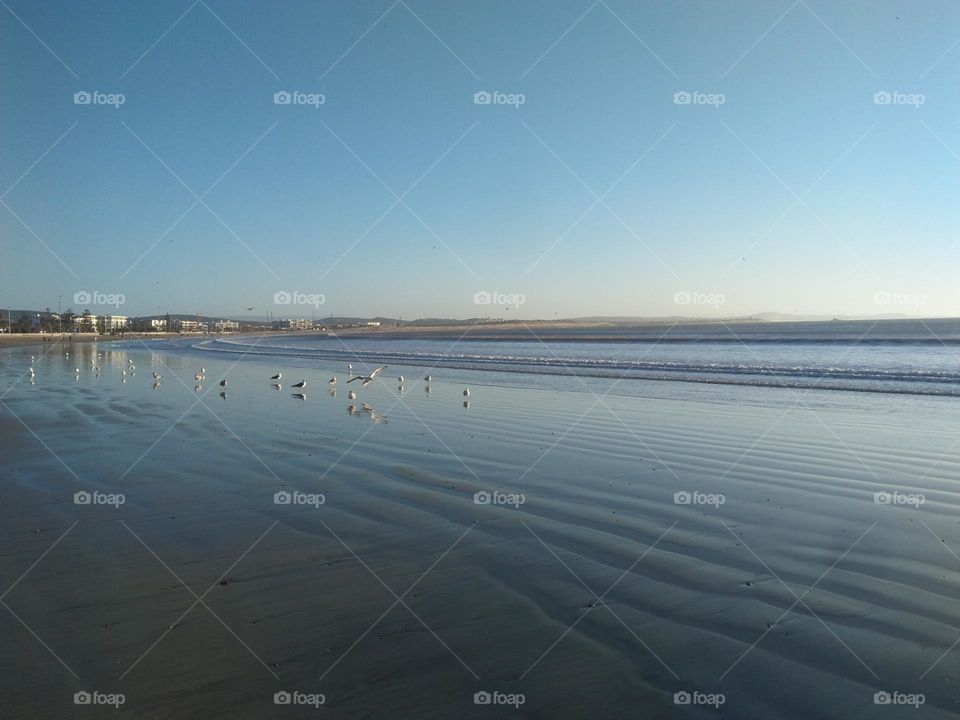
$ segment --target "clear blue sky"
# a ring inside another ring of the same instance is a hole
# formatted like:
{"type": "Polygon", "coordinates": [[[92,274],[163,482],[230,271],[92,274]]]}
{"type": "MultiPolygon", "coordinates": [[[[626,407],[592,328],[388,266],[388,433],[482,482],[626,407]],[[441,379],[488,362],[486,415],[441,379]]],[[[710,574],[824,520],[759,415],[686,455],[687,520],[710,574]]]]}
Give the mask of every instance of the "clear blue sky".
{"type": "Polygon", "coordinates": [[[123,293],[123,313],[190,312],[237,316],[268,313],[309,317],[313,309],[274,306],[274,293],[285,290],[326,296],[317,314],[540,317],[597,315],[738,314],[750,312],[960,314],[958,233],[960,5],[950,1],[841,3],[824,0],[758,0],[750,2],[500,1],[241,2],[233,0],[126,2],[6,0],[0,12],[0,306],[68,307],[77,291],[123,293]],[[523,294],[521,307],[476,306],[477,291],[523,294]],[[321,106],[273,104],[275,91],[324,94],[321,106]],[[524,105],[475,105],[474,92],[523,93],[524,105]],[[122,106],[73,104],[77,91],[124,94],[122,106]],[[677,306],[677,292],[723,295],[724,305],[677,306]],[[723,94],[722,106],[674,103],[675,92],[723,94]],[[875,104],[875,92],[923,95],[920,106],[900,95],[890,104],[875,104]]]}

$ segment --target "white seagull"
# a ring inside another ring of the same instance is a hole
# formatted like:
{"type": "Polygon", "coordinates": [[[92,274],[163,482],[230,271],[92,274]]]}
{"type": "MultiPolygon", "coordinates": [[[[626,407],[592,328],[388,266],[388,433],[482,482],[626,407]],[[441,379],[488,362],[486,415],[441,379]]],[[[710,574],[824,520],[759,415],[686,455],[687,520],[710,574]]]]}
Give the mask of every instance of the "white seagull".
{"type": "Polygon", "coordinates": [[[463,396],[465,397],[469,397],[470,395],[470,390],[467,388],[466,387],[463,391],[463,396]]]}
{"type": "Polygon", "coordinates": [[[430,383],[432,381],[432,377],[429,375],[427,375],[424,379],[426,383],[430,383]]]}
{"type": "Polygon", "coordinates": [[[292,385],[293,388],[303,389],[307,386],[307,382],[304,380],[299,381],[301,382],[292,385]]]}
{"type": "Polygon", "coordinates": [[[161,375],[159,375],[155,370],[152,375],[154,379],[161,379],[161,375]]]}
{"type": "Polygon", "coordinates": [[[275,380],[280,380],[282,377],[282,373],[278,372],[278,373],[270,378],[272,380],[277,381],[275,380]]]}
{"type": "Polygon", "coordinates": [[[362,384],[362,387],[365,387],[375,379],[377,375],[383,371],[387,366],[382,366],[375,369],[367,376],[359,376],[354,377],[347,381],[348,383],[352,382],[356,380],[360,380],[362,384]]]}
{"type": "Polygon", "coordinates": [[[404,378],[401,374],[398,378],[398,382],[401,384],[405,383],[404,382],[404,378]]]}
{"type": "Polygon", "coordinates": [[[355,391],[351,390],[348,394],[348,399],[353,400],[357,398],[355,391]]]}
{"type": "Polygon", "coordinates": [[[328,384],[332,386],[336,385],[337,379],[336,381],[336,377],[334,375],[328,382],[328,384]]]}

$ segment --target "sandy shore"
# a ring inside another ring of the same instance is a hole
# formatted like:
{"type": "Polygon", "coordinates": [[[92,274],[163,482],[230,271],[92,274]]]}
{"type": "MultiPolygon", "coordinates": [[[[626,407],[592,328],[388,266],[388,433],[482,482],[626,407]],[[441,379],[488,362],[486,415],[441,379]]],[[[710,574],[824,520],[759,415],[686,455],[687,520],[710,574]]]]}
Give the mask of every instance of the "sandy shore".
{"type": "Polygon", "coordinates": [[[314,716],[314,707],[277,707],[275,692],[323,693],[325,711],[347,717],[474,718],[770,717],[791,718],[954,717],[960,709],[957,584],[960,578],[956,441],[960,412],[949,399],[810,393],[799,407],[791,390],[689,387],[682,398],[609,396],[476,385],[466,409],[455,372],[435,373],[430,394],[419,384],[370,386],[355,402],[325,386],[333,368],[286,368],[279,393],[265,380],[276,368],[192,352],[161,353],[153,364],[146,350],[101,347],[101,377],[87,370],[95,346],[40,357],[35,384],[23,378],[25,351],[8,348],[0,357],[2,575],[13,585],[0,611],[8,671],[0,682],[5,718],[100,717],[106,710],[73,705],[74,692],[123,693],[122,714],[146,718],[314,716]],[[923,693],[919,710],[877,706],[874,694],[923,693]],[[475,705],[478,691],[524,696],[519,708],[475,705]],[[123,505],[75,505],[77,491],[124,494],[123,505]],[[274,493],[286,491],[324,497],[313,504],[274,504],[274,493]],[[675,693],[725,700],[721,706],[675,704],[675,693]],[[876,502],[877,492],[924,499],[922,503],[876,502]],[[308,379],[307,400],[295,399],[287,382],[308,379]],[[477,504],[476,493],[496,493],[502,504],[477,504]],[[192,378],[203,363],[208,382],[197,392],[192,378]],[[137,364],[136,376],[121,376],[129,355],[137,364]],[[229,376],[224,398],[215,382],[229,376]],[[164,377],[154,390],[152,369],[164,377]]]}
{"type": "MultiPolygon", "coordinates": [[[[41,347],[51,343],[59,344],[88,343],[96,342],[103,343],[137,340],[161,340],[171,338],[194,337],[194,335],[183,335],[179,333],[127,333],[123,335],[101,335],[94,333],[0,333],[0,347],[8,347],[32,345],[41,347]]],[[[196,334],[196,338],[223,337],[231,336],[231,332],[217,335],[196,334]]]]}

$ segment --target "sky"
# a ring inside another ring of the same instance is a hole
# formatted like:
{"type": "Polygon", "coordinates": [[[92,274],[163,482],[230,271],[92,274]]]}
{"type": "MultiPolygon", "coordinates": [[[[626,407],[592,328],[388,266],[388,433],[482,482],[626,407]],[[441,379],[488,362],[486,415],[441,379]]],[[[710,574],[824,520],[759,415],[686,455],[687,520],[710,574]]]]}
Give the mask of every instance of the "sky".
{"type": "Polygon", "coordinates": [[[295,2],[220,0],[137,2],[2,0],[0,12],[0,307],[88,309],[134,316],[169,312],[229,316],[320,317],[326,315],[426,317],[734,316],[754,313],[960,315],[957,287],[960,159],[960,4],[950,1],[845,3],[828,0],[639,3],[622,0],[546,0],[295,2]]]}

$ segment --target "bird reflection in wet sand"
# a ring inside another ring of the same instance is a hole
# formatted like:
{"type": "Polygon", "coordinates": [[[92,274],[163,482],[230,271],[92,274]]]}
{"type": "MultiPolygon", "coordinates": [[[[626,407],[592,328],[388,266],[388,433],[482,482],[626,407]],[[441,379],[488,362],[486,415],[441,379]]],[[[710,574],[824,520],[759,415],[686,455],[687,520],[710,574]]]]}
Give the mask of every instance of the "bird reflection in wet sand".
{"type": "Polygon", "coordinates": [[[386,424],[388,418],[374,409],[367,403],[363,403],[361,407],[358,410],[357,406],[352,404],[347,407],[348,414],[352,416],[368,416],[372,422],[379,424],[382,423],[386,424]]]}
{"type": "Polygon", "coordinates": [[[271,386],[273,390],[278,391],[282,390],[282,385],[279,383],[275,383],[271,385],[271,386]]]}
{"type": "Polygon", "coordinates": [[[292,393],[291,396],[297,399],[304,400],[306,399],[306,394],[301,392],[296,392],[298,393],[292,393]]]}

